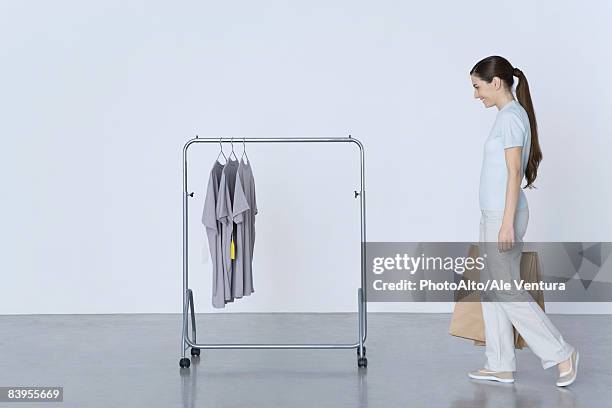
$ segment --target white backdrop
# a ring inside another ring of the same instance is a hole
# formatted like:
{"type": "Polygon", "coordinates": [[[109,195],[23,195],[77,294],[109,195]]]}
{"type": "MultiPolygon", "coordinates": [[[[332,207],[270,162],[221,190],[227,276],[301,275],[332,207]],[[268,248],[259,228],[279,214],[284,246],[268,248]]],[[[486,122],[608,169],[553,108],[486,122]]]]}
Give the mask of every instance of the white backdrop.
{"type": "MultiPolygon", "coordinates": [[[[611,51],[604,41],[612,36],[610,3],[602,0],[583,8],[578,2],[418,2],[358,2],[346,1],[293,2],[273,1],[195,2],[108,1],[0,2],[0,21],[2,226],[0,314],[180,312],[181,303],[181,147],[190,137],[343,136],[351,134],[366,146],[367,235],[371,241],[468,241],[478,239],[478,185],[482,147],[497,110],[486,110],[473,96],[468,70],[480,59],[491,54],[503,55],[527,74],[536,110],[544,158],[535,189],[526,192],[532,214],[525,241],[610,241],[612,228],[610,88],[611,51]]],[[[355,145],[249,145],[247,150],[254,166],[259,207],[254,267],[255,293],[218,312],[259,311],[355,311],[359,270],[359,206],[352,193],[359,185],[359,155],[355,145]]],[[[199,312],[217,311],[210,306],[210,262],[204,264],[203,251],[207,250],[200,218],[207,173],[218,152],[218,145],[195,145],[190,152],[190,250],[191,283],[199,312]]],[[[369,311],[451,311],[449,304],[371,304],[369,311]]],[[[612,309],[603,305],[550,305],[549,311],[602,313],[612,309]]]]}

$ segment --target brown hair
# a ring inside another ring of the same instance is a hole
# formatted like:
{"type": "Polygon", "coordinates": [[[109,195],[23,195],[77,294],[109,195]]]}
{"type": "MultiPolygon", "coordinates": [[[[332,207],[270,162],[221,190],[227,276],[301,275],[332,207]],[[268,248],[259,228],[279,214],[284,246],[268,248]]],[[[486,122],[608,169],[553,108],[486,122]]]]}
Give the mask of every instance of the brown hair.
{"type": "Polygon", "coordinates": [[[538,140],[537,122],[532,102],[527,79],[521,70],[517,68],[513,68],[509,61],[500,56],[490,56],[478,62],[470,71],[470,75],[474,75],[488,83],[492,81],[494,77],[500,78],[510,92],[514,83],[514,76],[518,76],[518,83],[516,87],[516,93],[519,104],[527,111],[530,124],[531,136],[531,141],[530,152],[525,173],[527,184],[522,188],[536,188],[532,185],[537,176],[537,169],[543,157],[538,140]]]}

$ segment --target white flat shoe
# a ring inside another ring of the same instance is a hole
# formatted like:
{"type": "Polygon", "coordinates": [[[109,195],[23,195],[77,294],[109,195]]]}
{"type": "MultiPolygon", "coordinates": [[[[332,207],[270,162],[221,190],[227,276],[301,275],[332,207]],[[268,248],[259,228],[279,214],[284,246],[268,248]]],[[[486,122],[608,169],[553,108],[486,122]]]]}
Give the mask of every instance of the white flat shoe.
{"type": "Polygon", "coordinates": [[[481,370],[471,372],[467,375],[473,379],[484,380],[488,380],[506,383],[514,383],[513,372],[510,371],[506,372],[499,372],[491,371],[483,369],[479,369],[481,370]]]}
{"type": "Polygon", "coordinates": [[[559,387],[563,387],[571,385],[575,381],[577,376],[577,372],[579,361],[579,354],[576,349],[572,354],[570,360],[571,365],[569,370],[561,374],[555,384],[559,387]]]}

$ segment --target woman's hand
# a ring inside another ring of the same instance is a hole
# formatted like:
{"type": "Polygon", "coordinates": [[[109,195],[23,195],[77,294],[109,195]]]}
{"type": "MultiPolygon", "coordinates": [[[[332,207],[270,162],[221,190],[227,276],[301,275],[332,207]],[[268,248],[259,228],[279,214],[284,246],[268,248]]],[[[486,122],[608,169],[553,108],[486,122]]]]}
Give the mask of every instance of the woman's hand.
{"type": "Polygon", "coordinates": [[[514,244],[514,229],[512,224],[508,223],[502,223],[498,236],[498,248],[500,252],[503,252],[511,250],[514,244]]]}

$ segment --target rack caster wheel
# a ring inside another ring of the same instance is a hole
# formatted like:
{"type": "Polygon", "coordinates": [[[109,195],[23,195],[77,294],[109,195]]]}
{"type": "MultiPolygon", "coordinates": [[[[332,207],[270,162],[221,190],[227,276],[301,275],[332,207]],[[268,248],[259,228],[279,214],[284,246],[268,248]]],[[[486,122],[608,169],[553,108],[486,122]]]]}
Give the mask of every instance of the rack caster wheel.
{"type": "Polygon", "coordinates": [[[191,355],[194,356],[200,356],[200,349],[198,348],[191,348],[191,355]]]}
{"type": "Polygon", "coordinates": [[[365,357],[360,357],[362,358],[358,358],[358,367],[367,367],[367,358],[365,357]]]}
{"type": "Polygon", "coordinates": [[[180,367],[183,368],[188,368],[190,365],[190,360],[187,358],[181,358],[179,362],[180,367]]]}
{"type": "MultiPolygon", "coordinates": [[[[366,354],[366,347],[364,344],[363,349],[363,355],[365,358],[366,354]]],[[[357,355],[359,355],[359,349],[357,346],[356,351],[357,355]]]]}

